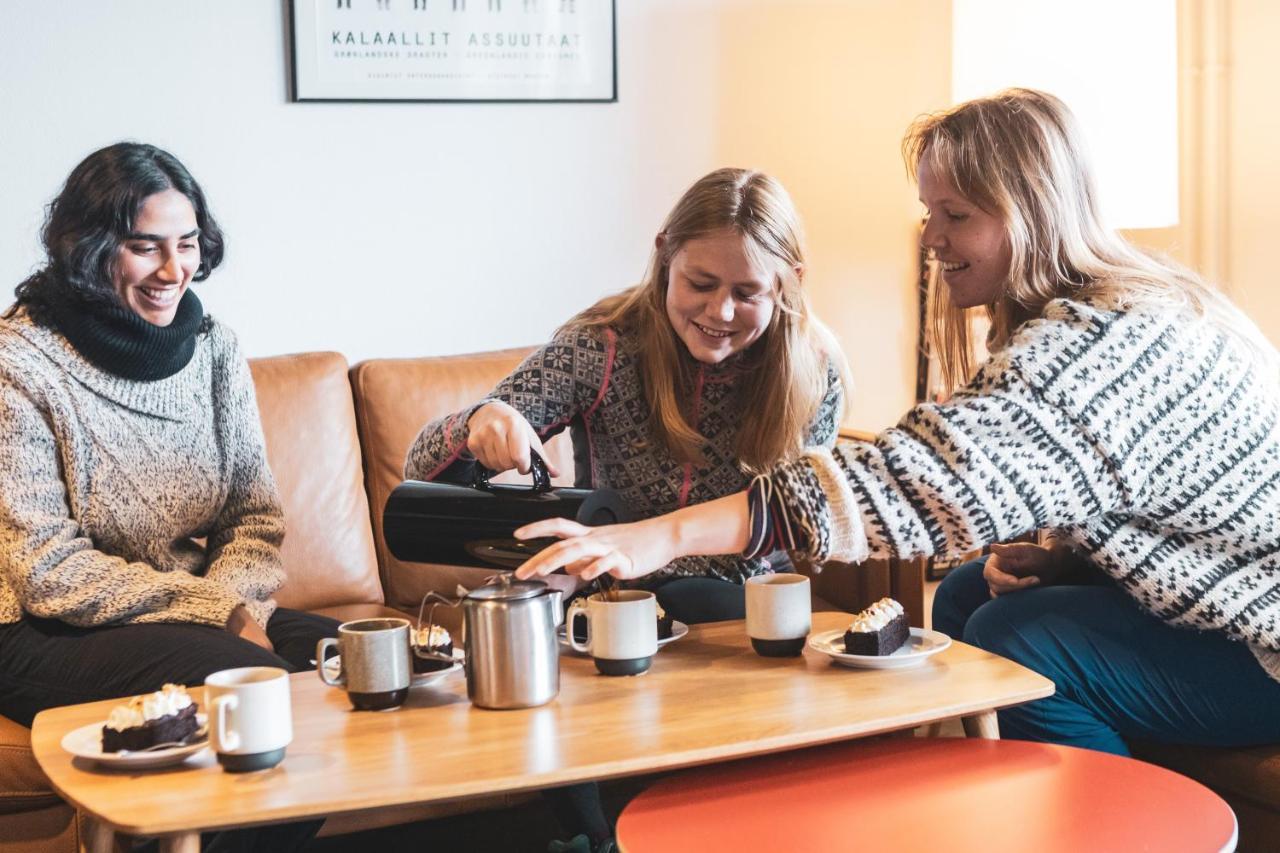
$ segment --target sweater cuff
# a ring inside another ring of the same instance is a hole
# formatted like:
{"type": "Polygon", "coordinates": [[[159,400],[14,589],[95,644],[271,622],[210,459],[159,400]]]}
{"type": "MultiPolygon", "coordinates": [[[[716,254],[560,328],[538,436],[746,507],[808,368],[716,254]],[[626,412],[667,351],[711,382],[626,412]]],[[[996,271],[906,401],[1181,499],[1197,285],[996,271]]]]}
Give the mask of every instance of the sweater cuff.
{"type": "Polygon", "coordinates": [[[817,564],[832,559],[856,563],[861,562],[869,556],[869,548],[862,519],[850,487],[834,458],[831,449],[821,447],[809,449],[798,461],[779,467],[773,474],[774,488],[780,491],[794,526],[800,531],[801,546],[808,557],[817,564]]]}

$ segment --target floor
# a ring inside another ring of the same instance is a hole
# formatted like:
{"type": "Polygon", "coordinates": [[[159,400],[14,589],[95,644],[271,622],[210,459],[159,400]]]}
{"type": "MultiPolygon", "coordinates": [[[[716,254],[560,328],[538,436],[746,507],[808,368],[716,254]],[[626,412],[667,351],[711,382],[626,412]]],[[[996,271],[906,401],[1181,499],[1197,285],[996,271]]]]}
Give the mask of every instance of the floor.
{"type": "MultiPolygon", "coordinates": [[[[372,849],[382,853],[420,853],[425,850],[446,851],[450,853],[545,853],[549,840],[559,837],[559,830],[551,814],[540,800],[535,799],[526,804],[499,812],[483,812],[388,828],[358,835],[318,839],[306,849],[311,853],[366,853],[372,849]]],[[[628,801],[653,782],[655,777],[616,783],[605,788],[606,809],[615,817],[628,801]]],[[[930,614],[937,581],[925,584],[925,627],[930,627],[930,614]]],[[[944,736],[964,736],[959,720],[943,722],[940,733],[944,736]]],[[[919,730],[916,736],[924,736],[926,732],[919,730]]]]}

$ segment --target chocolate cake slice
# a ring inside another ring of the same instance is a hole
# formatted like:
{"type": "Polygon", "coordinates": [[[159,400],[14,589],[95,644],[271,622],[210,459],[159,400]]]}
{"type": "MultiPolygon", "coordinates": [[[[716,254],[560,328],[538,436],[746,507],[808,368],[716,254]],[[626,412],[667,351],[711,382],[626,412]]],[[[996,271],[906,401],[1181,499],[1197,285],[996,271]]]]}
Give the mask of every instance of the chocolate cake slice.
{"type": "Polygon", "coordinates": [[[657,636],[658,640],[662,640],[670,638],[673,634],[674,618],[668,615],[661,606],[655,604],[657,611],[657,636]]]}
{"type": "Polygon", "coordinates": [[[845,649],[848,654],[879,656],[892,654],[906,642],[910,634],[905,610],[898,601],[885,597],[854,616],[852,624],[843,636],[845,649]]]}
{"type": "Polygon", "coordinates": [[[149,748],[159,744],[184,742],[198,730],[197,707],[182,685],[165,684],[161,690],[142,696],[133,697],[128,702],[113,709],[102,731],[102,752],[136,751],[149,748]]]}
{"type": "MultiPolygon", "coordinates": [[[[414,633],[413,641],[416,651],[445,655],[452,658],[453,646],[451,636],[446,629],[438,625],[432,625],[428,627],[417,629],[414,633]]],[[[451,666],[452,662],[422,658],[415,654],[412,661],[413,671],[419,674],[442,670],[451,666]]]]}

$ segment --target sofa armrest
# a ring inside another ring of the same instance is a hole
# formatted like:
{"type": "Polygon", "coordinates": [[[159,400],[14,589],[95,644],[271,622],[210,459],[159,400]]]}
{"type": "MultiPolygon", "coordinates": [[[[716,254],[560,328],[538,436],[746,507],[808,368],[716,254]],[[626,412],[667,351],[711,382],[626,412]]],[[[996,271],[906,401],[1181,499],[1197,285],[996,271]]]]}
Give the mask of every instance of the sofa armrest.
{"type": "Polygon", "coordinates": [[[924,625],[924,560],[872,559],[859,564],[831,561],[823,565],[820,571],[815,571],[812,565],[802,560],[795,561],[796,570],[810,577],[815,596],[846,612],[855,613],[882,597],[892,597],[903,605],[911,625],[919,627],[924,625]]]}

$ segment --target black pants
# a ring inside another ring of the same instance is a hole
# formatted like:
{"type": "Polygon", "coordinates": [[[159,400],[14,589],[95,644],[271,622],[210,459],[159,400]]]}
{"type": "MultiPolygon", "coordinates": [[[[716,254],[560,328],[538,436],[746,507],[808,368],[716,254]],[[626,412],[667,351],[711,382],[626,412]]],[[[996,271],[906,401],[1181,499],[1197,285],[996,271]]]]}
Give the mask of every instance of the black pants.
{"type": "MultiPolygon", "coordinates": [[[[157,691],[165,683],[199,686],[213,671],[244,666],[275,666],[294,672],[310,669],[318,639],[337,635],[338,622],[323,616],[278,608],[266,628],[275,649],[273,653],[217,627],[171,623],[80,628],[55,620],[26,617],[16,623],[0,626],[0,714],[29,727],[37,712],[49,708],[157,691]]],[[[205,834],[202,849],[221,853],[301,849],[321,827],[322,820],[278,826],[205,834]]]]}

